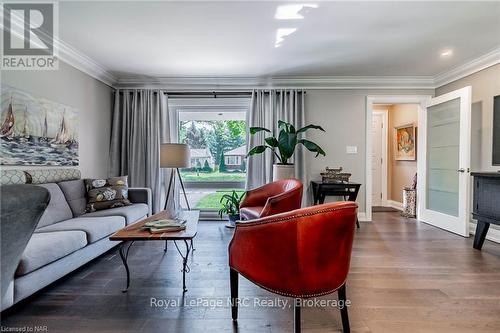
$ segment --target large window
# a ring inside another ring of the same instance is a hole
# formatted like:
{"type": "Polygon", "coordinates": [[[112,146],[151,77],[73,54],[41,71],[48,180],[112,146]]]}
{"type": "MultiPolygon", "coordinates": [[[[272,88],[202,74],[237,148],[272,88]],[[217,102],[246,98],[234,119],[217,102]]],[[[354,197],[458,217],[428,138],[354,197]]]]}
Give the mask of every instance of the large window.
{"type": "MultiPolygon", "coordinates": [[[[191,207],[206,212],[216,212],[220,207],[220,200],[223,194],[234,191],[243,192],[246,179],[246,139],[247,127],[245,119],[248,101],[239,101],[240,105],[231,105],[239,102],[232,99],[226,99],[222,101],[218,97],[219,101],[209,100],[195,100],[190,106],[188,101],[183,101],[184,105],[176,106],[176,129],[178,137],[178,142],[188,144],[191,152],[191,166],[180,171],[185,184],[188,200],[191,207]]],[[[185,208],[185,203],[181,199],[181,205],[185,208]]]]}

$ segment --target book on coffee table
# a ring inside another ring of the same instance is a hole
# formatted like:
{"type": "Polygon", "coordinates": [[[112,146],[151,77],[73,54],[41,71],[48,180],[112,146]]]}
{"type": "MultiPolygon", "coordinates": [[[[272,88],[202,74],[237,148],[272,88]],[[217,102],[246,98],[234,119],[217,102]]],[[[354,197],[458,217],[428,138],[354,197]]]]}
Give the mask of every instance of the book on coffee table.
{"type": "Polygon", "coordinates": [[[186,229],[186,226],[179,226],[177,227],[170,227],[160,228],[150,227],[146,228],[150,231],[150,233],[154,234],[168,232],[174,232],[184,230],[186,229]]]}
{"type": "Polygon", "coordinates": [[[186,229],[186,220],[168,219],[161,219],[159,220],[150,221],[145,223],[142,228],[148,230],[152,233],[174,232],[184,230],[186,229]]]}

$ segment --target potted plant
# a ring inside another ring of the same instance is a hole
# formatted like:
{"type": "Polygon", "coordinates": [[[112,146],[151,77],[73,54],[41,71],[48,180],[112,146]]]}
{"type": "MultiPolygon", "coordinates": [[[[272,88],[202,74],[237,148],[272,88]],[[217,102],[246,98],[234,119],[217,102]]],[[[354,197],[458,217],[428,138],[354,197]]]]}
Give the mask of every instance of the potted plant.
{"type": "Polygon", "coordinates": [[[220,202],[222,206],[218,213],[222,220],[223,214],[227,214],[229,222],[225,227],[234,228],[235,226],[235,222],[240,219],[240,204],[245,194],[244,191],[240,196],[234,189],[231,194],[225,194],[221,197],[220,202]]]}
{"type": "MultiPolygon", "coordinates": [[[[265,138],[265,144],[253,147],[248,153],[247,156],[251,156],[263,153],[268,149],[272,150],[278,161],[279,162],[273,165],[273,180],[285,179],[290,178],[294,178],[295,172],[294,164],[289,162],[295,151],[296,147],[300,144],[310,151],[316,153],[316,158],[320,155],[324,156],[326,155],[322,148],[312,141],[301,138],[301,135],[310,129],[324,130],[321,126],[313,125],[307,125],[297,130],[292,124],[280,120],[278,123],[278,128],[279,130],[278,137],[271,136],[265,138]]],[[[261,127],[250,127],[250,134],[253,135],[262,131],[272,134],[271,130],[261,127]]]]}

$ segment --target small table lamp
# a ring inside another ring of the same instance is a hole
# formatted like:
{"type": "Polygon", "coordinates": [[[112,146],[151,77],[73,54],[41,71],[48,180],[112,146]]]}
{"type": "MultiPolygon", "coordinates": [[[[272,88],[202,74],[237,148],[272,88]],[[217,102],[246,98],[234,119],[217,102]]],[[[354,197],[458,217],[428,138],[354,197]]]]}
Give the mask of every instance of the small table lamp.
{"type": "Polygon", "coordinates": [[[178,175],[184,196],[188,209],[190,210],[189,202],[188,202],[184,186],[179,170],[179,168],[190,167],[190,152],[189,148],[187,144],[171,143],[166,143],[160,145],[160,168],[171,168],[173,169],[171,173],[168,188],[166,195],[165,208],[166,211],[172,183],[174,178],[174,174],[178,175]]]}

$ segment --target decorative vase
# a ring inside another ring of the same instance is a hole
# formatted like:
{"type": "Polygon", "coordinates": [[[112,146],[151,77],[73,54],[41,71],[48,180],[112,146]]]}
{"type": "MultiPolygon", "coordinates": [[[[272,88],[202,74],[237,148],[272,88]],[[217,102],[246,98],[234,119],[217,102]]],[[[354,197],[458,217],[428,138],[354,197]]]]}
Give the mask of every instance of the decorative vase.
{"type": "Polygon", "coordinates": [[[285,179],[295,178],[295,167],[293,164],[289,165],[278,164],[274,164],[273,167],[273,181],[275,181],[285,179]]]}
{"type": "Polygon", "coordinates": [[[237,215],[228,215],[228,222],[225,226],[228,228],[235,228],[235,222],[239,220],[240,220],[240,214],[235,214],[237,215]]]}

